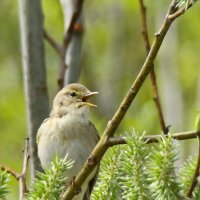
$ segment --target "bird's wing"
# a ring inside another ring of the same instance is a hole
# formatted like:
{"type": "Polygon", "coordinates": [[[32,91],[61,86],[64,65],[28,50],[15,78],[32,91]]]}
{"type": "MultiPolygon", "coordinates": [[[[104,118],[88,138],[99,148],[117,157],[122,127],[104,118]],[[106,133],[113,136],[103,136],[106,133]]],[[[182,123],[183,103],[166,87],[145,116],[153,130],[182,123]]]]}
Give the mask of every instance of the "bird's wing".
{"type": "MultiPolygon", "coordinates": [[[[98,167],[96,171],[95,175],[90,181],[88,185],[88,189],[87,189],[85,194],[83,200],[90,200],[90,196],[92,192],[94,186],[96,182],[99,170],[100,163],[99,165],[98,163],[98,167]]],[[[93,124],[94,123],[90,122],[90,131],[91,131],[90,133],[95,135],[96,142],[99,143],[97,142],[101,139],[100,138],[99,134],[97,130],[93,124]]]]}
{"type": "Polygon", "coordinates": [[[99,133],[98,132],[94,125],[91,121],[89,121],[90,127],[90,133],[94,135],[95,137],[96,142],[97,144],[100,139],[99,133]]]}
{"type": "Polygon", "coordinates": [[[46,123],[50,118],[48,118],[44,120],[38,130],[36,137],[36,143],[38,143],[41,135],[42,133],[42,131],[40,131],[40,127],[46,123]]]}

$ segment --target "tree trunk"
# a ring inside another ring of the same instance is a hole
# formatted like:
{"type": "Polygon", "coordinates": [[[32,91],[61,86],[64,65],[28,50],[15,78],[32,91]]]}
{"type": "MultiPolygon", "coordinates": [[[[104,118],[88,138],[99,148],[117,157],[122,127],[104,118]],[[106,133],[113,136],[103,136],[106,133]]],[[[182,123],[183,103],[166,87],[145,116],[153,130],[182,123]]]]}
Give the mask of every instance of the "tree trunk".
{"type": "Polygon", "coordinates": [[[37,155],[37,151],[36,136],[38,128],[41,123],[47,116],[49,112],[49,104],[47,88],[46,81],[46,76],[45,63],[44,52],[43,29],[43,17],[40,2],[41,4],[41,0],[19,0],[19,8],[21,31],[22,57],[23,63],[25,92],[27,108],[28,128],[28,132],[30,140],[30,155],[31,173],[32,181],[35,176],[35,171],[41,169],[39,160],[37,155]]]}
{"type": "MultiPolygon", "coordinates": [[[[67,68],[65,71],[64,84],[65,85],[69,84],[70,83],[78,82],[81,71],[81,50],[83,35],[83,11],[81,11],[80,15],[74,26],[73,33],[70,43],[67,49],[65,57],[65,61],[67,68]]],[[[77,8],[77,3],[80,0],[60,0],[64,16],[65,30],[64,32],[66,33],[70,25],[71,20],[73,15],[77,8]]]]}

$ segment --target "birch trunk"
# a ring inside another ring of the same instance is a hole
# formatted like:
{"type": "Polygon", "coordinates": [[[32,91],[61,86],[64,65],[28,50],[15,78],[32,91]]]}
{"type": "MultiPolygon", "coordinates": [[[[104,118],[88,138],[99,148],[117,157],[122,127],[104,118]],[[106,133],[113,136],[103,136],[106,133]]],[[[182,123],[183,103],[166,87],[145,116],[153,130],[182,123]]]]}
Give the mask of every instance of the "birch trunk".
{"type": "MultiPolygon", "coordinates": [[[[75,25],[73,34],[69,45],[67,49],[65,57],[65,61],[67,68],[65,71],[64,84],[65,85],[69,84],[70,83],[78,82],[81,71],[81,51],[83,35],[83,29],[82,31],[83,25],[83,11],[81,11],[81,13],[75,25]]],[[[62,8],[64,17],[64,21],[65,33],[66,33],[70,25],[71,20],[74,12],[76,11],[77,7],[76,8],[77,2],[80,0],[60,0],[60,1],[62,8]]]]}
{"type": "Polygon", "coordinates": [[[19,12],[20,16],[21,36],[22,51],[22,55],[24,74],[24,81],[26,101],[27,112],[28,124],[28,132],[30,140],[30,155],[31,173],[32,181],[35,176],[35,171],[41,169],[39,160],[37,154],[37,149],[36,138],[37,130],[42,121],[46,118],[49,112],[49,104],[47,88],[46,81],[46,76],[45,63],[44,52],[43,29],[43,17],[40,2],[41,4],[41,0],[19,0],[19,12]]]}

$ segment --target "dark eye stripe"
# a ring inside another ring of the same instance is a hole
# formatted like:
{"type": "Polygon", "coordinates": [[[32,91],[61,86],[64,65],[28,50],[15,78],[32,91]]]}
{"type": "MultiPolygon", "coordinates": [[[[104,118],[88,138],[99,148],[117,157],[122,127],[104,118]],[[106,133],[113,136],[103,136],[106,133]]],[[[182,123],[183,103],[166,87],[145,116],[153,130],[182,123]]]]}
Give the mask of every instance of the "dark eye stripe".
{"type": "Polygon", "coordinates": [[[75,98],[76,94],[75,92],[71,92],[70,94],[73,98],[74,96],[75,98]]]}

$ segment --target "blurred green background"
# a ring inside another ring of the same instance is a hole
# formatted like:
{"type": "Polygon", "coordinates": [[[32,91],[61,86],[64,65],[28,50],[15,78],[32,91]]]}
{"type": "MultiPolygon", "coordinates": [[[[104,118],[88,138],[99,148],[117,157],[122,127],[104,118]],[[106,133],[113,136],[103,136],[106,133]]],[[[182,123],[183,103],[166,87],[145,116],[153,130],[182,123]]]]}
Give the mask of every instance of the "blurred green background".
{"type": "MultiPolygon", "coordinates": [[[[85,12],[85,31],[82,55],[82,73],[80,78],[80,82],[92,90],[99,91],[99,95],[95,100],[99,108],[91,112],[91,117],[101,134],[105,128],[107,122],[113,115],[142,66],[146,55],[141,33],[141,23],[138,2],[131,0],[121,0],[110,1],[104,0],[98,1],[86,0],[84,8],[85,12]]],[[[200,81],[199,77],[200,71],[200,26],[199,22],[200,14],[200,6],[198,3],[183,16],[175,22],[165,40],[155,64],[158,80],[158,85],[162,102],[163,110],[167,125],[171,125],[171,130],[175,132],[191,130],[194,128],[194,124],[196,112],[200,105],[200,81]]],[[[0,5],[1,9],[0,16],[0,122],[0,164],[9,166],[17,171],[21,171],[22,161],[22,151],[27,131],[27,127],[24,92],[23,89],[23,72],[21,58],[20,38],[17,1],[13,0],[8,1],[1,0],[0,5]]],[[[152,98],[151,81],[147,79],[129,111],[117,131],[117,134],[121,134],[133,128],[141,132],[145,131],[149,134],[155,134],[161,132],[155,106],[152,98]]],[[[45,25],[46,29],[57,41],[61,42],[63,34],[63,18],[61,8],[58,0],[43,0],[42,3],[45,19],[45,25]]],[[[161,1],[154,1],[146,0],[150,41],[154,39],[154,33],[158,31],[169,5],[169,0],[161,1]]],[[[51,102],[57,91],[57,87],[56,82],[58,74],[59,59],[56,52],[45,41],[46,55],[46,63],[50,101],[51,102]]],[[[182,142],[179,156],[182,160],[190,154],[195,153],[196,145],[195,139],[187,142],[182,142]]],[[[16,199],[18,195],[17,181],[13,180],[11,186],[12,194],[8,197],[11,199],[16,199]]]]}

